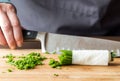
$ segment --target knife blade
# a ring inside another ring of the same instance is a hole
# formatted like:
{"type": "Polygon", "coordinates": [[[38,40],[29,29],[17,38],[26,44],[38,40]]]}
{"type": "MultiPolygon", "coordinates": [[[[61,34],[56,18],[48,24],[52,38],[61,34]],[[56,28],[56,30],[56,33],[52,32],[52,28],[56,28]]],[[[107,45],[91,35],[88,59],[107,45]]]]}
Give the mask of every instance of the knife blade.
{"type": "MultiPolygon", "coordinates": [[[[65,49],[74,50],[79,50],[83,49],[81,50],[85,49],[94,50],[92,49],[97,50],[115,50],[120,48],[120,42],[116,41],[109,40],[105,39],[96,38],[92,37],[76,36],[67,35],[57,34],[52,33],[40,32],[35,31],[23,30],[23,34],[24,40],[39,41],[41,42],[41,49],[43,53],[46,52],[55,52],[53,51],[59,52],[57,51],[65,49]]],[[[117,54],[117,57],[120,56],[120,54],[117,54]]]]}

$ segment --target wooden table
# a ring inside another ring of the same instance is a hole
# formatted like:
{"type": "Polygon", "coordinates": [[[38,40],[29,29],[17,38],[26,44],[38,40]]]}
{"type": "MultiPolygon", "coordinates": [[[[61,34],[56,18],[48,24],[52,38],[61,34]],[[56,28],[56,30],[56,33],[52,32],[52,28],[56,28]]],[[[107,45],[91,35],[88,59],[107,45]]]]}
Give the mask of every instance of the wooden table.
{"type": "MultiPolygon", "coordinates": [[[[110,65],[108,66],[85,66],[75,65],[67,66],[63,66],[62,69],[55,69],[51,68],[48,64],[49,59],[46,59],[48,60],[44,61],[45,65],[39,66],[38,65],[35,69],[27,70],[19,70],[12,66],[6,63],[4,58],[1,58],[4,56],[10,53],[15,54],[13,55],[20,56],[22,54],[27,54],[31,52],[40,52],[40,50],[38,49],[20,49],[14,50],[4,49],[0,49],[0,81],[120,81],[120,58],[116,58],[115,57],[114,62],[110,63],[110,65]],[[13,72],[8,72],[7,69],[9,69],[9,68],[13,70],[13,72]],[[58,74],[60,76],[54,76],[54,74],[58,74]]],[[[53,58],[57,59],[57,55],[50,55],[44,54],[42,55],[48,57],[46,58],[53,58]]]]}

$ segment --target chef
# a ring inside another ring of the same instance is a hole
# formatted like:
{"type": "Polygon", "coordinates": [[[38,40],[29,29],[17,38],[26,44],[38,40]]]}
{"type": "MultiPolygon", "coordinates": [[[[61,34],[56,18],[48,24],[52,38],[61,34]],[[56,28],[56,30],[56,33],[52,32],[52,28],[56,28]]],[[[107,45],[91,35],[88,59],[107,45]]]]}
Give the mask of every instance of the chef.
{"type": "Polygon", "coordinates": [[[22,29],[33,30],[37,31],[48,32],[64,34],[76,35],[89,36],[94,35],[92,36],[99,35],[104,35],[108,32],[107,28],[105,29],[103,29],[100,21],[105,15],[108,8],[108,6],[111,2],[111,0],[0,0],[0,45],[7,46],[8,46],[12,49],[14,49],[18,46],[19,47],[21,47],[23,42],[22,31],[22,29]]]}

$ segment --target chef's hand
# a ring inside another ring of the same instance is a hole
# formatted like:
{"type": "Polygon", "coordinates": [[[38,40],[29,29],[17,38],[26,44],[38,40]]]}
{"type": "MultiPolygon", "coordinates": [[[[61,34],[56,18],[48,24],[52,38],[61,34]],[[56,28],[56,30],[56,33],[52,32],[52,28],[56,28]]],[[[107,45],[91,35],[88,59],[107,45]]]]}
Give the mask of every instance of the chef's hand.
{"type": "Polygon", "coordinates": [[[18,46],[19,47],[21,47],[23,42],[22,31],[20,30],[22,30],[18,17],[17,17],[15,9],[13,5],[12,4],[4,3],[0,3],[0,45],[7,46],[8,46],[12,49],[14,49],[18,46]]]}

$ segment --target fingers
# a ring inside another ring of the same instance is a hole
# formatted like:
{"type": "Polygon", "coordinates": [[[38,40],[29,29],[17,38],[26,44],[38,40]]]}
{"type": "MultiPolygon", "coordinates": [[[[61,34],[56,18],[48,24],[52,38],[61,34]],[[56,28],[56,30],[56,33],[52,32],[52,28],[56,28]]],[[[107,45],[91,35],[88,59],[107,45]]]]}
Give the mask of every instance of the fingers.
{"type": "Polygon", "coordinates": [[[3,34],[0,28],[0,37],[1,41],[0,39],[0,45],[6,46],[7,44],[7,43],[3,34]]]}
{"type": "Polygon", "coordinates": [[[4,11],[0,9],[0,25],[3,33],[8,45],[11,49],[15,49],[16,48],[16,44],[15,41],[12,27],[7,15],[4,11]]]}
{"type": "Polygon", "coordinates": [[[16,14],[14,6],[10,4],[0,3],[0,28],[1,26],[0,35],[1,38],[0,39],[0,44],[3,45],[8,45],[11,49],[15,49],[17,47],[15,46],[21,47],[23,42],[23,39],[21,26],[18,18],[16,14]]]}
{"type": "Polygon", "coordinates": [[[18,47],[21,47],[23,42],[23,39],[21,26],[18,18],[13,8],[10,6],[8,12],[7,10],[7,15],[9,19],[13,30],[14,38],[18,47]]]}

